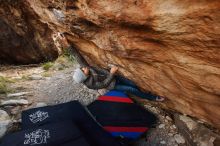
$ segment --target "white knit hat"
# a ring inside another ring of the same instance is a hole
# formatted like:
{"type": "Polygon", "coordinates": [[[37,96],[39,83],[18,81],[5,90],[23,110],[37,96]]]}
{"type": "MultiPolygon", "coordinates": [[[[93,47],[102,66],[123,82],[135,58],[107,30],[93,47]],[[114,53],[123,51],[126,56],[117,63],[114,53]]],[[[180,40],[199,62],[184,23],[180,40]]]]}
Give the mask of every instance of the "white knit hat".
{"type": "Polygon", "coordinates": [[[87,78],[87,77],[84,73],[80,68],[77,68],[74,72],[73,78],[75,82],[80,83],[84,82],[87,78]]]}

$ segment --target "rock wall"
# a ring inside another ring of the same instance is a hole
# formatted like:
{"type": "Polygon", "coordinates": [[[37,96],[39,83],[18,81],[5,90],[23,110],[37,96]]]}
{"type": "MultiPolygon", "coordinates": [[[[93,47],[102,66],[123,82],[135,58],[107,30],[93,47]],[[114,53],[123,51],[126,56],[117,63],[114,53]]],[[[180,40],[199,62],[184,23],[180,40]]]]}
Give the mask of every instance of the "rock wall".
{"type": "MultiPolygon", "coordinates": [[[[22,16],[25,16],[26,23],[20,25],[29,27],[29,31],[25,31],[25,35],[18,35],[25,39],[29,39],[28,34],[38,33],[31,38],[35,38],[30,44],[35,44],[35,50],[48,51],[49,53],[42,53],[50,56],[55,49],[48,49],[51,38],[51,34],[59,31],[66,32],[69,42],[73,44],[83,55],[91,65],[99,65],[106,68],[108,64],[116,64],[120,66],[120,73],[133,80],[145,90],[163,96],[167,97],[167,101],[160,105],[197,118],[211,124],[220,129],[220,40],[220,0],[214,0],[210,1],[206,0],[165,0],[90,0],[27,0],[18,2],[26,7],[20,8],[16,6],[15,10],[22,10],[22,16]],[[36,39],[40,40],[36,44],[36,39]]],[[[6,23],[18,34],[18,28],[10,20],[16,16],[12,15],[7,16],[1,15],[1,19],[6,23]]],[[[7,6],[11,10],[14,6],[8,1],[9,4],[1,6],[3,9],[7,6]]],[[[32,60],[27,57],[31,54],[27,52],[25,58],[31,62],[32,60]]],[[[30,50],[27,46],[23,51],[30,50]]],[[[6,49],[0,49],[2,53],[6,49]]],[[[1,14],[5,13],[1,9],[1,14]]],[[[20,20],[21,16],[17,18],[20,20]]]]}
{"type": "Polygon", "coordinates": [[[30,8],[29,3],[26,3],[26,1],[18,0],[12,0],[14,1],[6,0],[0,0],[0,32],[1,30],[0,37],[0,63],[28,64],[29,63],[38,63],[44,61],[48,61],[57,58],[59,54],[58,50],[55,46],[52,39],[51,35],[53,31],[50,29],[46,23],[41,21],[34,11],[30,8]]]}

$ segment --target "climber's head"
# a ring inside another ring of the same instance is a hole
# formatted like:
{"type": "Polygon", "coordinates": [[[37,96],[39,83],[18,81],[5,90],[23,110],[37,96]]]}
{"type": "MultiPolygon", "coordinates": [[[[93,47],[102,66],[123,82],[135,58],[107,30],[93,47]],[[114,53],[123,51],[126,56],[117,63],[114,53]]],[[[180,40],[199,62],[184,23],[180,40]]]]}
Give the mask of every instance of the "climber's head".
{"type": "Polygon", "coordinates": [[[83,67],[81,68],[77,68],[74,72],[73,78],[75,82],[76,81],[78,83],[82,83],[87,79],[89,70],[87,67],[83,67]]]}

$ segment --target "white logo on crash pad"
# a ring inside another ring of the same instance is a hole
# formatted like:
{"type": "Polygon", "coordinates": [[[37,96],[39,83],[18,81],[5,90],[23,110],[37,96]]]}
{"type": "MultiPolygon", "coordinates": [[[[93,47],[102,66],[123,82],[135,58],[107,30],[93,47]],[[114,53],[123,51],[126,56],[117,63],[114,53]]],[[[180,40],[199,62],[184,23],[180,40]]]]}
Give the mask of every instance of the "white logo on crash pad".
{"type": "Polygon", "coordinates": [[[47,139],[51,138],[50,137],[50,135],[49,130],[45,130],[39,129],[30,133],[26,134],[25,135],[24,145],[34,145],[45,144],[47,143],[47,139]]]}
{"type": "Polygon", "coordinates": [[[32,123],[34,123],[41,122],[49,117],[48,112],[38,111],[37,111],[34,113],[29,115],[29,118],[32,123]]]}

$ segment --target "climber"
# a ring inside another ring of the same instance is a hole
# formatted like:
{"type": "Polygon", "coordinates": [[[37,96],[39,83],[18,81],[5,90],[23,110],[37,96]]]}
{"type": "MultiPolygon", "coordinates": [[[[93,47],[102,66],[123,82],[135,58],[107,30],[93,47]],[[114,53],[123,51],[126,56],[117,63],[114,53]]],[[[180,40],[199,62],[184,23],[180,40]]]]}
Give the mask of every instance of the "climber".
{"type": "Polygon", "coordinates": [[[77,83],[82,83],[86,86],[91,89],[101,89],[105,88],[111,90],[116,90],[120,91],[137,96],[145,99],[157,101],[163,101],[164,97],[152,95],[152,94],[141,91],[137,85],[133,82],[121,76],[116,74],[118,67],[114,66],[111,67],[110,72],[104,69],[89,66],[88,64],[78,51],[68,43],[66,38],[62,34],[58,34],[58,39],[62,42],[60,42],[64,48],[69,48],[77,61],[80,64],[81,68],[77,68],[74,73],[73,78],[77,83]]]}

